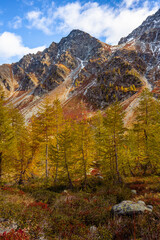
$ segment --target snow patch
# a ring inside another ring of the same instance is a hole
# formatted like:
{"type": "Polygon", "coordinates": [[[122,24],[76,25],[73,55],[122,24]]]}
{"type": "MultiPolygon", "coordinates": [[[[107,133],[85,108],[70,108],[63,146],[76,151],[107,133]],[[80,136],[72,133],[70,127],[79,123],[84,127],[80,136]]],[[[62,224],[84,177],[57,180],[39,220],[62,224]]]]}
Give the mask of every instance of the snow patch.
{"type": "Polygon", "coordinates": [[[89,88],[91,88],[94,84],[95,86],[97,81],[95,80],[93,81],[86,86],[84,94],[85,96],[89,88]]]}

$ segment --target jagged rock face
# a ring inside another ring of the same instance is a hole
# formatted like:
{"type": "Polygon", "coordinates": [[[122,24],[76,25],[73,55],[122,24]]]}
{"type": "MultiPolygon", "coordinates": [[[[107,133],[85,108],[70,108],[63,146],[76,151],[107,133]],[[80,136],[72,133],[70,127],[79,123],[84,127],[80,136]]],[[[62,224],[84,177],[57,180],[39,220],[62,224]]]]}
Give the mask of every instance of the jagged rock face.
{"type": "MultiPolygon", "coordinates": [[[[42,52],[38,52],[37,54],[29,54],[25,56],[18,62],[10,65],[6,65],[0,66],[0,83],[3,87],[8,96],[10,96],[10,101],[14,102],[15,106],[22,110],[30,105],[31,106],[37,104],[37,100],[46,95],[50,92],[62,85],[65,85],[61,89],[61,95],[63,94],[62,89],[66,90],[66,98],[70,88],[72,84],[74,89],[74,82],[77,75],[88,62],[92,59],[105,59],[109,54],[110,50],[110,46],[101,42],[87,33],[83,32],[79,30],[73,30],[67,37],[62,39],[58,44],[53,42],[49,47],[42,52]],[[66,81],[70,82],[67,84],[62,84],[66,81]]],[[[55,94],[59,96],[58,92],[55,94]]]]}
{"type": "Polygon", "coordinates": [[[11,69],[10,65],[5,64],[1,66],[0,67],[0,84],[2,87],[3,85],[6,90],[6,92],[10,92],[11,91],[12,81],[11,72],[10,74],[11,70],[11,69]]]}
{"type": "Polygon", "coordinates": [[[123,44],[119,49],[119,46],[113,48],[112,52],[109,56],[105,55],[106,59],[97,60],[90,61],[86,66],[80,73],[77,78],[75,82],[77,89],[77,94],[79,90],[83,95],[84,100],[91,103],[94,107],[98,108],[102,108],[107,106],[111,103],[117,99],[122,101],[130,97],[139,90],[143,82],[142,78],[145,76],[155,89],[160,76],[160,10],[155,14],[147,18],[140,27],[136,29],[130,34],[127,37],[120,40],[119,44],[123,44]]]}
{"type": "Polygon", "coordinates": [[[154,15],[150,16],[143,22],[141,26],[140,26],[131,33],[126,37],[121,39],[118,44],[126,44],[129,42],[134,40],[135,51],[140,55],[141,55],[141,59],[145,62],[147,66],[145,75],[152,85],[153,89],[153,92],[157,93],[157,90],[159,94],[160,71],[160,8],[154,15]]]}
{"type": "MultiPolygon", "coordinates": [[[[94,108],[103,108],[107,106],[113,102],[117,100],[121,101],[126,99],[136,93],[138,88],[140,88],[142,84],[140,79],[140,75],[136,69],[138,63],[133,58],[131,63],[124,58],[124,54],[116,53],[111,55],[109,60],[107,59],[104,61],[99,62],[95,61],[89,63],[81,72],[77,78],[75,84],[79,89],[84,89],[83,93],[83,97],[87,102],[91,103],[94,108]]],[[[141,67],[139,71],[140,73],[141,67]]]]}
{"type": "Polygon", "coordinates": [[[95,38],[90,36],[90,35],[79,30],[73,30],[68,36],[68,37],[62,39],[58,45],[58,54],[60,54],[61,56],[62,52],[64,52],[69,51],[72,56],[80,58],[82,60],[88,60],[94,56],[98,56],[99,52],[97,51],[102,47],[102,43],[95,38]]]}
{"type": "MultiPolygon", "coordinates": [[[[51,90],[56,87],[59,82],[63,81],[69,71],[75,69],[78,64],[77,59],[86,60],[90,59],[94,56],[98,56],[99,52],[98,49],[102,47],[102,43],[98,40],[90,36],[90,35],[79,30],[73,30],[67,37],[62,39],[59,44],[53,42],[50,47],[46,49],[42,52],[38,52],[37,54],[29,54],[25,56],[18,62],[12,65],[12,69],[14,77],[17,82],[17,90],[23,91],[32,89],[36,87],[35,93],[37,94],[37,89],[41,89],[41,92],[51,90]],[[62,69],[62,65],[64,65],[63,71],[62,69]]],[[[10,87],[9,83],[5,82],[4,85],[8,90],[10,87]]]]}
{"type": "Polygon", "coordinates": [[[126,99],[132,96],[137,90],[141,85],[141,82],[134,71],[131,65],[123,61],[123,59],[119,58],[114,58],[110,60],[112,61],[107,62],[105,66],[105,71],[102,72],[98,75],[97,80],[97,84],[93,85],[88,91],[86,94],[87,99],[91,101],[94,105],[95,106],[99,108],[103,108],[107,106],[116,100],[121,101],[126,99]]]}

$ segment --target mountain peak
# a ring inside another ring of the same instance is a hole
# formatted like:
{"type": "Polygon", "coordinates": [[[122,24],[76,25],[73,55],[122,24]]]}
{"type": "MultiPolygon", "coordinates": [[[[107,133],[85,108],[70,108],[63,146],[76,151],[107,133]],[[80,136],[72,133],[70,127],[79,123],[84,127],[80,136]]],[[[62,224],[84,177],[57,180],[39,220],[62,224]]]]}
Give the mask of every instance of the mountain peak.
{"type": "Polygon", "coordinates": [[[66,37],[62,38],[59,44],[62,42],[67,41],[67,42],[71,41],[75,41],[75,42],[79,41],[79,38],[82,42],[83,41],[87,40],[92,39],[97,42],[101,42],[99,40],[92,36],[88,33],[78,29],[73,29],[66,37]]]}
{"type": "Polygon", "coordinates": [[[93,37],[87,33],[83,31],[76,29],[75,29],[71,31],[67,37],[62,38],[58,45],[59,52],[60,54],[63,52],[68,51],[75,57],[77,57],[83,60],[88,59],[93,56],[97,51],[98,53],[98,49],[102,47],[102,43],[97,39],[93,37]]]}
{"type": "Polygon", "coordinates": [[[68,37],[75,37],[81,35],[88,35],[91,36],[89,34],[81,30],[77,29],[73,29],[69,34],[68,37]]]}

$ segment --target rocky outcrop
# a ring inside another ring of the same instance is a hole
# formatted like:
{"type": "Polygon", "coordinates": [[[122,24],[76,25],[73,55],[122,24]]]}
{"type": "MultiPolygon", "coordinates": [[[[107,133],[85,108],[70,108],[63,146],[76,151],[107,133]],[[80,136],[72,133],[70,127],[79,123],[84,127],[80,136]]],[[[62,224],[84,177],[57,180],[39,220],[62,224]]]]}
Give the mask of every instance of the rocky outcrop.
{"type": "Polygon", "coordinates": [[[124,58],[116,56],[113,56],[110,60],[105,62],[101,65],[101,69],[95,73],[95,79],[94,84],[87,89],[86,90],[84,94],[87,101],[88,102],[92,103],[96,108],[103,108],[107,106],[117,100],[122,101],[130,97],[137,92],[137,90],[142,84],[140,79],[140,75],[137,72],[135,68],[133,68],[132,64],[128,63],[130,62],[124,61],[124,58]]]}
{"type": "Polygon", "coordinates": [[[89,35],[89,34],[79,30],[73,30],[66,38],[62,38],[62,39],[58,45],[58,54],[60,55],[64,52],[69,51],[72,56],[80,58],[82,60],[88,60],[92,58],[94,55],[94,57],[98,57],[101,53],[100,49],[102,48],[102,44],[100,41],[93,37],[89,35]]]}

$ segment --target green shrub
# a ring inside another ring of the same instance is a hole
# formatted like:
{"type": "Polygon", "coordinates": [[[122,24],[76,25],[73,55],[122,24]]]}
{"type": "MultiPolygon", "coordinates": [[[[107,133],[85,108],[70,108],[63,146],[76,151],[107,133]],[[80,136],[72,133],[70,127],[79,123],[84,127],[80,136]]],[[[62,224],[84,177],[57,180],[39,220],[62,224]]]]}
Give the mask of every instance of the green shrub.
{"type": "Polygon", "coordinates": [[[39,202],[39,201],[49,204],[53,203],[55,200],[57,195],[56,193],[49,190],[43,189],[40,189],[36,190],[31,194],[33,198],[34,196],[35,200],[39,202]]]}
{"type": "Polygon", "coordinates": [[[103,225],[105,226],[101,226],[101,224],[98,228],[98,232],[99,238],[97,239],[104,240],[112,240],[113,238],[112,232],[106,227],[108,226],[103,225]]]}

